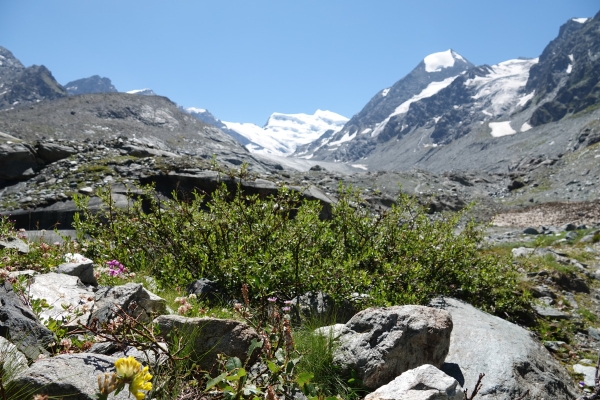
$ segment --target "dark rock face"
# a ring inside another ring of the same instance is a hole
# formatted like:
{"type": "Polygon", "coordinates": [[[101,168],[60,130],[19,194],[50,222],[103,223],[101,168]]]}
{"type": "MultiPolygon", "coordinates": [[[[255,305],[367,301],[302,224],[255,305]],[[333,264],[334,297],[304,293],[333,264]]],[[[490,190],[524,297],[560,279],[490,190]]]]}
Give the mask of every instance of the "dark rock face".
{"type": "Polygon", "coordinates": [[[562,119],[568,114],[576,113],[600,102],[600,91],[598,87],[600,80],[600,58],[591,55],[600,53],[600,13],[583,23],[572,20],[561,26],[558,37],[547,46],[540,57],[538,64],[532,67],[527,85],[527,91],[535,90],[538,107],[533,113],[530,120],[531,125],[535,126],[562,119]],[[558,90],[555,96],[551,96],[554,90],[558,90]]]}
{"type": "Polygon", "coordinates": [[[3,89],[5,87],[6,83],[11,81],[22,72],[25,68],[23,64],[7,49],[1,46],[0,47],[0,62],[3,64],[0,64],[0,89],[3,89]]]}
{"type": "Polygon", "coordinates": [[[0,144],[0,181],[4,180],[8,181],[26,179],[32,177],[43,166],[43,162],[37,158],[35,152],[29,145],[20,143],[13,143],[11,144],[0,144]]]}
{"type": "Polygon", "coordinates": [[[7,338],[30,360],[35,360],[41,354],[48,354],[47,349],[50,344],[56,340],[54,334],[41,323],[29,307],[25,305],[18,295],[14,292],[10,283],[6,282],[0,286],[0,336],[7,338]]]}
{"type": "Polygon", "coordinates": [[[36,146],[36,152],[39,157],[47,164],[61,160],[77,153],[76,149],[72,147],[54,143],[48,142],[39,142],[36,146]]]}
{"type": "Polygon", "coordinates": [[[10,82],[5,83],[6,91],[0,98],[0,108],[6,108],[17,105],[33,103],[42,100],[50,100],[65,97],[67,94],[65,90],[54,78],[49,70],[44,66],[33,66],[25,69],[10,82]]]}
{"type": "Polygon", "coordinates": [[[117,92],[117,89],[112,84],[111,80],[106,77],[100,77],[99,75],[95,75],[90,77],[76,80],[68,83],[64,86],[66,90],[69,95],[73,95],[95,93],[104,93],[117,92]]]}

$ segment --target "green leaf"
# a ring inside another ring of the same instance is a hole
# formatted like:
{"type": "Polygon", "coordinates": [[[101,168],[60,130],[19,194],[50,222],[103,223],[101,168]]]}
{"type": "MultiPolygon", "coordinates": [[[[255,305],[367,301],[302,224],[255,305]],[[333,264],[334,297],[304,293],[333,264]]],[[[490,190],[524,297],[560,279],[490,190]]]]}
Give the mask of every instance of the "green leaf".
{"type": "Polygon", "coordinates": [[[226,380],[230,382],[237,381],[246,376],[247,374],[244,368],[239,368],[235,373],[226,377],[226,380]]]}
{"type": "Polygon", "coordinates": [[[299,386],[302,386],[309,382],[314,378],[314,374],[309,372],[302,372],[297,376],[296,381],[299,386]]]}
{"type": "Polygon", "coordinates": [[[231,371],[236,368],[241,368],[242,366],[242,364],[239,358],[237,357],[232,357],[234,358],[229,358],[226,363],[225,366],[228,371],[231,371]]]}
{"type": "Polygon", "coordinates": [[[280,370],[280,369],[275,363],[271,361],[267,361],[267,366],[270,371],[274,374],[278,373],[280,370]]]}
{"type": "Polygon", "coordinates": [[[220,382],[227,376],[227,372],[225,372],[207,382],[207,385],[205,390],[209,390],[215,386],[220,382]]]}
{"type": "Polygon", "coordinates": [[[263,344],[263,341],[259,341],[255,339],[253,339],[251,343],[247,354],[248,358],[250,358],[255,349],[260,348],[262,348],[263,344]]]}

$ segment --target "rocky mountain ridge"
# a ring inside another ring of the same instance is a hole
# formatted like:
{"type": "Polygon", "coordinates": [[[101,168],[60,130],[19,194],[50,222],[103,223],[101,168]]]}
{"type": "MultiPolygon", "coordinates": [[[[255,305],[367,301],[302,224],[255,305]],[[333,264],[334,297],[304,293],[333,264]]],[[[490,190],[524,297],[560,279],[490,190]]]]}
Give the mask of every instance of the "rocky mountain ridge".
{"type": "MultiPolygon", "coordinates": [[[[599,82],[596,71],[597,47],[600,43],[600,14],[594,18],[570,20],[560,29],[559,36],[547,46],[539,59],[514,59],[492,66],[469,66],[446,83],[418,92],[408,92],[410,100],[398,99],[392,104],[397,108],[379,106],[377,102],[388,96],[387,89],[380,92],[338,133],[328,135],[298,150],[295,155],[319,160],[358,163],[372,170],[384,169],[405,170],[416,167],[439,172],[451,169],[468,170],[476,167],[497,171],[519,160],[525,150],[532,156],[545,154],[549,143],[556,145],[553,154],[564,153],[578,131],[597,117],[593,112],[594,104],[599,104],[592,90],[599,82]],[[558,124],[546,126],[550,121],[558,124]],[[379,115],[373,121],[371,115],[379,115]]],[[[423,70],[421,63],[414,71],[398,83],[423,70]]]]}
{"type": "Polygon", "coordinates": [[[25,68],[21,62],[13,56],[10,51],[0,46],[0,109],[39,102],[43,100],[49,100],[56,99],[67,96],[67,92],[54,78],[51,72],[44,66],[38,66],[36,65],[25,68]]]}
{"type": "Polygon", "coordinates": [[[93,75],[93,76],[72,81],[64,85],[66,90],[69,95],[87,94],[94,93],[104,93],[119,92],[112,83],[110,79],[106,77],[101,77],[98,75],[93,75]]]}

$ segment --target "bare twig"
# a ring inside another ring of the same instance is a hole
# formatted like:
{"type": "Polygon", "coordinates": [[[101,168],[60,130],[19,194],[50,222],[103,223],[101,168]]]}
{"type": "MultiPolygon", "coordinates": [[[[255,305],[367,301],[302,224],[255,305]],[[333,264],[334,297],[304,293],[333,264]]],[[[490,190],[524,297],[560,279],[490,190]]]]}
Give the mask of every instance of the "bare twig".
{"type": "Polygon", "coordinates": [[[468,389],[464,389],[464,400],[472,400],[476,395],[481,388],[482,384],[481,383],[482,380],[485,375],[484,373],[480,373],[474,389],[473,392],[469,398],[468,393],[468,389]]]}

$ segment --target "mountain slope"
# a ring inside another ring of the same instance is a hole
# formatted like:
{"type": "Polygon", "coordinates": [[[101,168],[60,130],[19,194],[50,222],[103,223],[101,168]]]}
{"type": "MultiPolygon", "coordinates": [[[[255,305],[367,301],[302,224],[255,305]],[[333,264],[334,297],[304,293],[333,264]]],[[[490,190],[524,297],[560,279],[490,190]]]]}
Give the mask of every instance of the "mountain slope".
{"type": "MultiPolygon", "coordinates": [[[[313,144],[300,147],[296,152],[295,156],[330,160],[342,159],[330,153],[341,148],[343,153],[344,149],[352,140],[365,136],[376,136],[393,116],[406,112],[412,103],[424,98],[429,97],[446,87],[458,76],[474,65],[451,49],[446,51],[428,55],[406,76],[389,88],[383,89],[372,98],[359,113],[352,117],[340,131],[334,134],[323,137],[313,144]]],[[[355,159],[360,158],[368,153],[368,149],[355,155],[355,159]]]]}
{"type": "Polygon", "coordinates": [[[230,129],[220,120],[213,115],[208,110],[194,107],[190,107],[186,108],[179,106],[180,110],[190,114],[195,118],[205,123],[216,127],[233,138],[239,143],[243,145],[249,144],[250,142],[246,137],[241,135],[237,132],[230,129]]]}
{"type": "Polygon", "coordinates": [[[175,104],[165,97],[157,96],[143,96],[121,93],[103,93],[101,94],[86,94],[37,103],[28,107],[17,107],[2,112],[0,120],[0,131],[30,142],[43,139],[65,139],[79,141],[118,139],[121,135],[127,138],[134,138],[139,142],[158,149],[173,151],[210,157],[213,154],[233,153],[247,156],[247,151],[233,139],[216,128],[206,124],[179,110],[175,104]]]}

